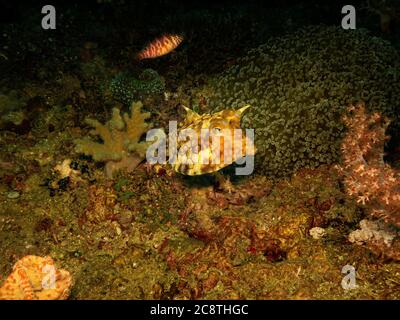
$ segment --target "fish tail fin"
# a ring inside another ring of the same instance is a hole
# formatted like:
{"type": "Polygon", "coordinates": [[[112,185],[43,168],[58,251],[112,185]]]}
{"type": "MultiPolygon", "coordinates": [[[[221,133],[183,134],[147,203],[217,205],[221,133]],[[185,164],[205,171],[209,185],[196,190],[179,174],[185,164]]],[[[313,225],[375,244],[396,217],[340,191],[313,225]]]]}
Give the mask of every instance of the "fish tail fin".
{"type": "Polygon", "coordinates": [[[134,61],[138,63],[146,59],[147,58],[146,53],[142,50],[134,54],[134,58],[133,56],[134,61]]]}
{"type": "Polygon", "coordinates": [[[135,54],[134,57],[134,61],[139,62],[142,60],[142,56],[141,52],[139,52],[135,54]]]}

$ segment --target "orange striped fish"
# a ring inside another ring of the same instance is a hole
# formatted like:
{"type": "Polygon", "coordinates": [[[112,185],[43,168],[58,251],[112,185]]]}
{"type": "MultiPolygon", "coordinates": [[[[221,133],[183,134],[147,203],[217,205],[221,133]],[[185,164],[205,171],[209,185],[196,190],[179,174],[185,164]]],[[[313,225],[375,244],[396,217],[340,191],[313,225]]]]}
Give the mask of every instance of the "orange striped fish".
{"type": "Polygon", "coordinates": [[[183,36],[175,34],[166,34],[156,39],[146,46],[143,50],[138,53],[137,58],[139,60],[154,58],[159,57],[165,55],[169,53],[179,46],[179,45],[183,40],[183,36]]]}

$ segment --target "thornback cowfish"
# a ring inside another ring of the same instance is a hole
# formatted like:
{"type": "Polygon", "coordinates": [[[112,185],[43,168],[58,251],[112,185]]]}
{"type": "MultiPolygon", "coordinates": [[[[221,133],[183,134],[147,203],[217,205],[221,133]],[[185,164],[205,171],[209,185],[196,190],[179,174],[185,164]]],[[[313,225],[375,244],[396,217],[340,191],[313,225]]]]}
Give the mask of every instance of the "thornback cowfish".
{"type": "Polygon", "coordinates": [[[248,136],[242,136],[243,130],[240,125],[241,119],[244,113],[251,105],[247,105],[237,110],[231,109],[226,109],[213,114],[199,114],[185,106],[186,117],[178,129],[179,134],[188,129],[189,136],[184,134],[185,139],[178,141],[177,148],[178,153],[176,158],[172,165],[174,170],[179,173],[190,176],[216,172],[221,169],[246,156],[254,156],[256,150],[253,142],[248,136]],[[196,140],[190,141],[190,132],[192,132],[196,140]],[[218,139],[213,143],[213,135],[218,139]]]}

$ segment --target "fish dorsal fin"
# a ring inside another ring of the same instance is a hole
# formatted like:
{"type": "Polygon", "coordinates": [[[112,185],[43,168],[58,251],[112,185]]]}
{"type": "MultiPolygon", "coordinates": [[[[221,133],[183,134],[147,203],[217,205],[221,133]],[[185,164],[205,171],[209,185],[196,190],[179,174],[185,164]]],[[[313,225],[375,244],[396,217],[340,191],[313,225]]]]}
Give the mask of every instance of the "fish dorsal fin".
{"type": "Polygon", "coordinates": [[[200,118],[200,115],[194,111],[187,107],[183,105],[182,106],[187,113],[186,116],[186,121],[190,123],[193,122],[199,118],[200,118]]]}

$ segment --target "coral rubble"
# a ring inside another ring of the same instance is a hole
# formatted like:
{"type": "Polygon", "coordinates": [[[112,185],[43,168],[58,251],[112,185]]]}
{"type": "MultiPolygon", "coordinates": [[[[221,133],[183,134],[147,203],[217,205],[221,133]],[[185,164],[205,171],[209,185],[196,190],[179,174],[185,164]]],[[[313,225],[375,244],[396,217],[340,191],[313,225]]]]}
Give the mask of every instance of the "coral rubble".
{"type": "Polygon", "coordinates": [[[77,182],[81,180],[80,176],[81,172],[78,170],[71,167],[72,160],[70,159],[64,159],[61,163],[57,164],[54,168],[54,171],[58,173],[61,179],[63,179],[67,178],[73,181],[73,182],[77,182]]]}
{"type": "Polygon", "coordinates": [[[360,245],[364,244],[370,241],[375,241],[379,242],[382,241],[388,246],[390,246],[392,242],[396,235],[394,232],[390,232],[389,230],[385,229],[385,225],[380,221],[370,221],[365,219],[360,222],[360,229],[354,231],[350,233],[349,237],[349,241],[360,245]]]}
{"type": "Polygon", "coordinates": [[[88,194],[88,205],[85,211],[85,218],[90,222],[99,222],[104,221],[108,218],[113,214],[113,207],[115,206],[116,198],[115,190],[109,187],[105,187],[93,185],[89,187],[88,194]]]}
{"type": "Polygon", "coordinates": [[[95,128],[91,134],[100,136],[103,142],[99,143],[89,139],[80,139],[76,140],[76,150],[77,152],[92,156],[95,161],[102,161],[106,163],[105,168],[106,175],[111,178],[114,172],[121,169],[125,169],[128,171],[133,171],[144,158],[145,152],[147,147],[147,143],[139,141],[141,137],[151,125],[145,121],[150,117],[150,113],[141,113],[142,102],[133,102],[131,106],[131,114],[125,113],[121,116],[119,108],[113,108],[111,119],[103,125],[99,121],[92,119],[86,119],[86,123],[95,128]]]}
{"type": "Polygon", "coordinates": [[[63,300],[68,298],[70,292],[70,288],[72,284],[72,278],[69,272],[65,270],[55,268],[53,260],[49,257],[43,257],[28,255],[17,261],[13,268],[13,272],[8,276],[0,290],[0,300],[63,300]],[[54,275],[50,275],[52,271],[54,271],[54,275]],[[53,284],[50,282],[54,280],[53,284]]]}

